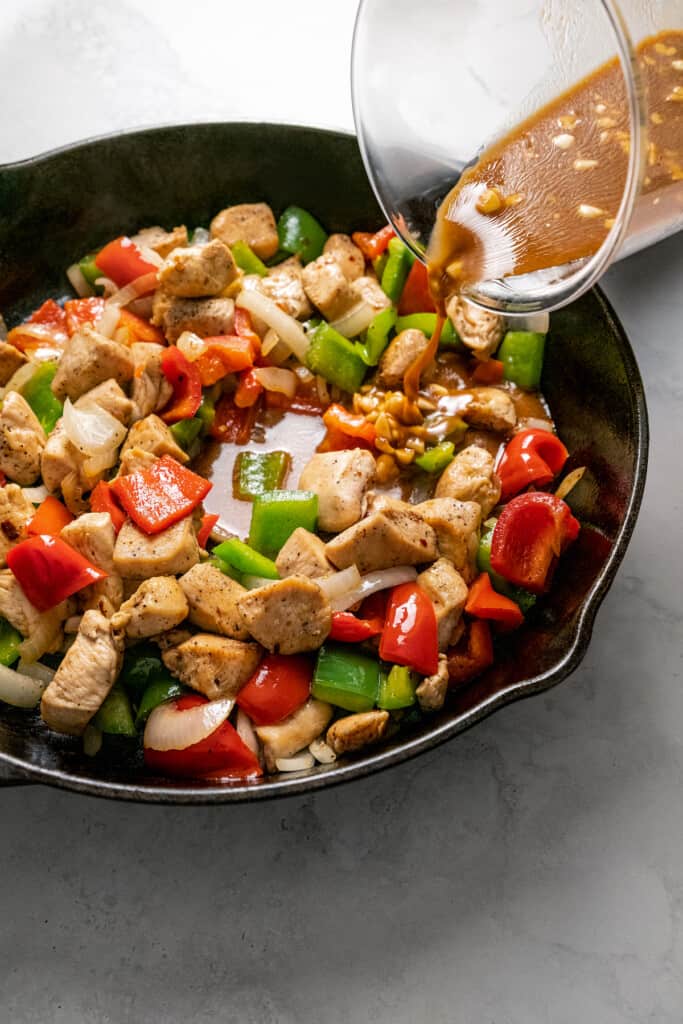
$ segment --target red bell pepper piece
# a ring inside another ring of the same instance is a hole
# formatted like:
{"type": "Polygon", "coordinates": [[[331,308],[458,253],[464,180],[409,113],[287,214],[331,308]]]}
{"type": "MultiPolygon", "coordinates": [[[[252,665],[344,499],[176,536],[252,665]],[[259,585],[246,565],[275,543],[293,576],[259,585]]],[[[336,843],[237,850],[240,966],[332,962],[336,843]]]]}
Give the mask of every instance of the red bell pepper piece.
{"type": "Polygon", "coordinates": [[[144,259],[137,245],[129,237],[122,236],[107,244],[98,254],[95,259],[96,266],[120,288],[147,274],[156,273],[158,268],[153,264],[144,259]]]}
{"type": "Polygon", "coordinates": [[[494,385],[502,382],[504,375],[504,365],[502,361],[492,358],[482,362],[478,362],[471,376],[472,381],[480,385],[494,385]]]}
{"type": "Polygon", "coordinates": [[[207,513],[202,518],[200,528],[197,533],[197,542],[201,548],[205,548],[215,524],[219,521],[219,515],[207,513]]]}
{"type": "Polygon", "coordinates": [[[257,417],[260,405],[259,401],[249,407],[239,409],[235,404],[233,395],[224,394],[219,400],[216,406],[215,416],[209,431],[210,436],[221,442],[230,442],[240,444],[245,444],[249,441],[252,429],[257,417]]]}
{"type": "Polygon", "coordinates": [[[234,401],[236,406],[241,409],[245,409],[254,406],[264,391],[264,387],[255,375],[252,370],[240,374],[238,385],[234,395],[234,401]]]}
{"type": "Polygon", "coordinates": [[[436,308],[430,291],[427,270],[426,266],[419,260],[415,260],[408,274],[398,305],[398,312],[400,316],[426,312],[434,312],[436,308]]]}
{"type": "Polygon", "coordinates": [[[126,344],[130,345],[137,342],[144,342],[165,345],[166,341],[162,331],[147,320],[131,312],[123,307],[120,311],[117,333],[125,329],[127,337],[123,338],[126,344]]]}
{"type": "MultiPolygon", "coordinates": [[[[364,416],[352,413],[338,403],[332,403],[323,414],[323,421],[328,430],[342,434],[346,437],[362,440],[372,447],[376,438],[375,425],[366,420],[364,416]]],[[[350,444],[345,447],[352,447],[350,444]]]]}
{"type": "MultiPolygon", "coordinates": [[[[258,776],[262,773],[257,757],[243,742],[231,724],[226,720],[204,739],[183,749],[172,749],[161,751],[145,746],[144,751],[145,765],[149,770],[162,775],[190,778],[242,778],[258,776]]],[[[197,694],[190,694],[181,697],[172,702],[178,714],[207,702],[206,698],[197,694]]]]}
{"type": "Polygon", "coordinates": [[[47,535],[31,536],[18,544],[7,553],[7,563],[29,601],[40,611],[47,611],[81,589],[106,577],[108,574],[91,563],[60,538],[47,535]]]}
{"type": "Polygon", "coordinates": [[[28,319],[29,323],[45,325],[56,329],[65,333],[67,332],[67,316],[63,308],[53,299],[47,299],[28,319]]]}
{"type": "Polygon", "coordinates": [[[469,623],[465,634],[459,643],[448,651],[449,684],[455,686],[467,683],[491,666],[494,661],[494,652],[489,623],[480,619],[475,619],[469,623]]]}
{"type": "Polygon", "coordinates": [[[433,675],[438,669],[438,635],[436,615],[432,602],[426,593],[417,584],[406,583],[393,588],[388,604],[385,624],[380,643],[380,656],[383,660],[410,667],[425,675],[433,675]]]}
{"type": "Polygon", "coordinates": [[[254,360],[260,352],[261,346],[261,340],[258,334],[254,330],[251,315],[249,311],[240,307],[235,307],[234,316],[234,330],[236,335],[250,342],[252,349],[252,353],[254,360]]]}
{"type": "Polygon", "coordinates": [[[386,250],[389,242],[395,235],[394,229],[391,226],[387,225],[375,233],[363,232],[353,232],[352,239],[368,261],[372,261],[386,250]]]}
{"type": "Polygon", "coordinates": [[[26,354],[36,356],[41,359],[59,358],[68,339],[66,315],[63,309],[52,299],[47,299],[25,322],[37,329],[35,334],[28,332],[25,324],[19,325],[8,332],[7,341],[26,354]]]}
{"type": "Polygon", "coordinates": [[[125,522],[127,518],[126,514],[122,509],[115,497],[109,484],[105,481],[100,481],[93,490],[90,495],[90,507],[93,512],[105,512],[110,514],[115,532],[118,533],[125,522]]]}
{"type": "Polygon", "coordinates": [[[74,517],[64,505],[55,496],[49,495],[42,502],[27,527],[27,533],[33,535],[41,535],[58,536],[63,528],[73,521],[74,517]]]}
{"type": "Polygon", "coordinates": [[[516,434],[508,443],[497,465],[497,472],[500,478],[502,490],[501,495],[502,501],[506,500],[532,484],[539,488],[547,486],[562,469],[568,457],[568,451],[559,438],[548,431],[531,428],[516,434]]]}
{"type": "Polygon", "coordinates": [[[216,383],[230,373],[234,373],[249,369],[253,366],[253,346],[249,339],[235,335],[227,335],[204,338],[206,349],[193,363],[198,369],[203,386],[211,386],[216,383]]]}
{"type": "Polygon", "coordinates": [[[91,297],[68,300],[64,303],[64,310],[66,317],[66,328],[71,337],[78,329],[85,325],[93,325],[100,319],[105,307],[105,300],[101,297],[91,297]]]}
{"type": "Polygon", "coordinates": [[[165,349],[162,355],[161,364],[162,371],[173,388],[173,395],[169,403],[160,414],[161,418],[167,423],[174,423],[184,419],[192,418],[198,410],[202,400],[202,384],[200,372],[195,364],[190,362],[177,347],[172,346],[165,349]]]}
{"type": "Polygon", "coordinates": [[[517,496],[503,508],[494,529],[491,546],[491,568],[509,581],[536,594],[542,593],[547,587],[555,562],[566,548],[579,535],[580,525],[565,502],[553,495],[540,492],[534,492],[517,496]]]}
{"type": "Polygon", "coordinates": [[[360,618],[349,612],[334,612],[332,616],[332,627],[329,635],[330,639],[342,642],[359,643],[382,633],[384,626],[384,619],[379,617],[368,619],[360,618]]]}
{"type": "Polygon", "coordinates": [[[109,485],[127,513],[137,526],[147,534],[156,534],[193,512],[213,486],[210,482],[182,466],[168,455],[164,455],[143,469],[127,475],[119,477],[109,485]]]}
{"type": "Polygon", "coordinates": [[[4,487],[7,483],[7,479],[5,474],[1,469],[0,472],[0,487],[4,487]]]}
{"type": "Polygon", "coordinates": [[[511,599],[494,591],[488,573],[483,572],[474,582],[470,588],[465,609],[467,613],[481,619],[487,619],[498,623],[503,627],[510,630],[518,627],[524,622],[524,617],[519,606],[511,599]]]}
{"type": "Polygon", "coordinates": [[[254,674],[240,690],[235,701],[257,726],[274,724],[289,716],[307,701],[310,695],[310,688],[313,672],[313,665],[309,659],[300,655],[287,656],[270,654],[265,657],[254,674]]]}

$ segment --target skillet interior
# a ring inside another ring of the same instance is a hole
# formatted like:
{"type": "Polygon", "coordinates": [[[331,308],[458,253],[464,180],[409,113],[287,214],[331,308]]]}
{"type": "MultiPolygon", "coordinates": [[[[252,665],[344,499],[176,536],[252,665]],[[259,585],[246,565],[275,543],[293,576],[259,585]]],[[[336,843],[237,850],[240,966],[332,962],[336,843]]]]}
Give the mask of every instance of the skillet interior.
{"type": "MultiPolygon", "coordinates": [[[[269,778],[256,784],[228,786],[178,785],[149,777],[122,751],[107,760],[85,758],[77,741],[47,735],[37,715],[2,707],[0,714],[0,767],[22,777],[104,796],[153,801],[201,803],[251,799],[305,791],[366,774],[438,744],[509,701],[544,690],[567,676],[584,656],[596,610],[611,583],[635,523],[644,484],[647,458],[647,417],[641,380],[632,350],[604,297],[596,290],[553,316],[542,385],[560,433],[572,453],[570,466],[587,465],[590,471],[569,500],[582,523],[591,524],[563,560],[553,589],[531,627],[516,635],[503,659],[485,675],[453,697],[444,710],[414,732],[400,737],[369,756],[304,773],[269,778]]],[[[77,257],[115,236],[147,224],[207,224],[212,214],[228,203],[263,199],[278,211],[291,202],[310,208],[330,230],[374,229],[382,219],[368,184],[354,136],[303,127],[239,123],[158,128],[91,141],[0,170],[0,309],[11,327],[48,296],[68,293],[64,269],[77,257]]]]}

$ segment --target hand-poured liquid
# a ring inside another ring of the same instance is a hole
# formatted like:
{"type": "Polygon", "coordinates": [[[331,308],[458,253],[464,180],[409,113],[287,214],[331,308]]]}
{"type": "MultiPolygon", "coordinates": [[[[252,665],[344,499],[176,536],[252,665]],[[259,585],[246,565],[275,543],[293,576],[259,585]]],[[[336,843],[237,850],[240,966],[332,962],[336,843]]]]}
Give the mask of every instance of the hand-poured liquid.
{"type": "MultiPolygon", "coordinates": [[[[462,176],[440,206],[428,250],[429,279],[439,309],[443,310],[448,297],[471,283],[552,268],[596,253],[614,224],[626,184],[630,137],[624,80],[616,57],[527,119],[488,149],[462,176]]],[[[666,31],[641,42],[637,53],[648,105],[646,163],[630,230],[646,231],[662,219],[683,215],[683,31],[666,31]]]]}

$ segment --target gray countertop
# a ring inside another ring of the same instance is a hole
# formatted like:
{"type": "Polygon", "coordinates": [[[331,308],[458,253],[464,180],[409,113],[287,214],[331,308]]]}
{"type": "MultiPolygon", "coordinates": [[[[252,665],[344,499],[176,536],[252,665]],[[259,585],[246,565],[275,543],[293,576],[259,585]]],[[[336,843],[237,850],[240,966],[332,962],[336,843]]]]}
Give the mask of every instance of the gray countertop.
{"type": "MultiPolygon", "coordinates": [[[[683,1014],[683,722],[681,581],[683,552],[680,413],[683,406],[683,236],[611,269],[605,287],[634,344],[645,380],[652,428],[650,473],[642,513],[625,562],[597,620],[593,641],[581,669],[556,690],[509,708],[419,760],[349,786],[283,802],[219,808],[170,808],[114,804],[38,787],[0,790],[0,858],[3,898],[0,920],[0,1018],[1,1024],[216,1021],[264,1024],[444,1022],[460,1024],[680,1024],[683,1014]]],[[[0,73],[5,89],[2,159],[14,158],[81,135],[146,121],[213,116],[196,23],[184,48],[179,1],[120,4],[6,0],[0,18],[0,73]],[[155,71],[140,70],[146,42],[154,43],[155,71]],[[135,38],[131,62],[118,67],[116,57],[135,38]],[[58,108],[51,83],[64,104],[63,124],[48,115],[58,108]],[[170,76],[176,75],[178,105],[169,109],[170,76]],[[51,61],[36,83],[32,72],[46,53],[51,61]],[[80,116],[74,105],[85,80],[87,89],[80,116]],[[111,112],[101,106],[106,96],[118,97],[111,112]],[[141,80],[137,100],[127,72],[141,80]],[[63,63],[83,52],[78,69],[63,63]]],[[[325,109],[316,97],[309,112],[297,81],[274,101],[276,118],[349,125],[346,81],[329,87],[325,109]]],[[[337,4],[330,65],[343,72],[354,3],[337,4]]],[[[264,116],[269,98],[266,89],[223,108],[221,116],[264,116]]],[[[296,4],[292,36],[320,7],[303,0],[296,4]]],[[[207,16],[227,18],[236,4],[196,3],[207,16]]]]}

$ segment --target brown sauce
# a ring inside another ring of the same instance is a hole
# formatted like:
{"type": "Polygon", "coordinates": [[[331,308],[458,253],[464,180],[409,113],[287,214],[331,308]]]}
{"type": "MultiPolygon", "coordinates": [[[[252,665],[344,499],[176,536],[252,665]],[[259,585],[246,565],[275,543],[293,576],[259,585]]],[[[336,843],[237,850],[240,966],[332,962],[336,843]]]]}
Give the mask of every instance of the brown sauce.
{"type": "MultiPolygon", "coordinates": [[[[561,265],[596,253],[614,223],[626,183],[630,136],[623,77],[616,57],[530,117],[484,152],[475,164],[465,172],[440,206],[428,250],[429,280],[439,309],[444,310],[447,298],[471,282],[527,273],[561,265]]],[[[648,107],[646,165],[631,229],[644,230],[683,211],[683,31],[667,31],[643,41],[637,51],[648,107]]]]}

